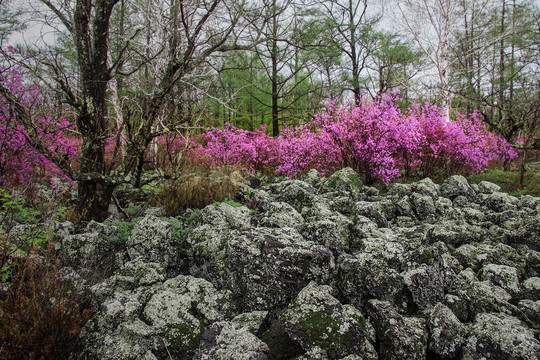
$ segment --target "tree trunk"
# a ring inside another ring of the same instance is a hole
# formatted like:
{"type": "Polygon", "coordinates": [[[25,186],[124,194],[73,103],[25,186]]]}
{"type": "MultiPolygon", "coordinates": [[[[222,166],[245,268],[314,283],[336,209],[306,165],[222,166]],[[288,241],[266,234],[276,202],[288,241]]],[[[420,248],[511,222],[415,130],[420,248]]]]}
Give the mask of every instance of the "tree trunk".
{"type": "Polygon", "coordinates": [[[102,221],[107,217],[108,208],[115,185],[107,178],[104,155],[105,141],[107,134],[107,116],[106,97],[107,85],[111,77],[107,64],[109,45],[108,41],[110,18],[113,9],[118,0],[96,0],[93,5],[90,1],[78,0],[75,7],[73,36],[77,50],[78,62],[81,75],[82,102],[78,107],[77,125],[82,137],[81,164],[80,175],[78,179],[78,192],[77,211],[82,222],[86,222],[90,220],[102,221]]]}

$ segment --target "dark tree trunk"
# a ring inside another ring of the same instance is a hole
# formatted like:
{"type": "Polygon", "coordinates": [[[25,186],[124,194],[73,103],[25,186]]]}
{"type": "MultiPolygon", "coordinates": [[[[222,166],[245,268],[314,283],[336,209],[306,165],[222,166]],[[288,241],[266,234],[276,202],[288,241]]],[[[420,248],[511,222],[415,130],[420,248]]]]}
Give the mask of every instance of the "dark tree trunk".
{"type": "Polygon", "coordinates": [[[107,216],[114,185],[107,177],[104,155],[105,141],[107,134],[107,119],[106,96],[107,84],[111,77],[107,64],[109,45],[108,41],[110,18],[113,8],[119,0],[96,0],[92,5],[92,1],[78,0],[76,4],[73,23],[73,35],[77,51],[78,62],[81,76],[82,100],[78,107],[77,125],[82,136],[81,164],[80,174],[78,178],[78,193],[77,210],[82,222],[92,220],[103,221],[107,216]]]}

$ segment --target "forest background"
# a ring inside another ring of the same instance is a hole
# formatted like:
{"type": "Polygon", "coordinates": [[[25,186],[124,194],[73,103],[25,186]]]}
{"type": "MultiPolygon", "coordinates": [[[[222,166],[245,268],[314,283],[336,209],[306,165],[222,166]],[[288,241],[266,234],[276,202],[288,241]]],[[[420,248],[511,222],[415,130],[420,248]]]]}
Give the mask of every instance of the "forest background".
{"type": "MultiPolygon", "coordinates": [[[[446,121],[470,124],[460,127],[464,141],[470,141],[462,156],[431,164],[432,169],[465,158],[475,163],[468,169],[478,171],[497,155],[507,161],[516,155],[498,140],[486,141],[489,136],[478,122],[505,141],[521,149],[521,156],[539,149],[540,73],[540,14],[537,2],[526,0],[433,0],[378,1],[358,0],[298,1],[282,0],[244,1],[211,0],[1,0],[0,7],[2,66],[2,99],[4,124],[16,124],[17,132],[3,131],[3,154],[0,174],[10,186],[25,184],[24,169],[30,161],[32,177],[36,169],[78,181],[77,210],[85,220],[106,218],[113,191],[124,182],[140,187],[144,171],[151,170],[158,176],[172,176],[186,165],[186,152],[193,149],[191,138],[209,144],[208,132],[218,144],[230,141],[250,142],[253,137],[270,141],[298,126],[315,124],[328,130],[326,134],[345,134],[348,130],[331,129],[322,119],[329,114],[337,114],[342,121],[358,121],[353,109],[370,108],[375,117],[390,109],[401,119],[413,116],[415,121],[427,118],[436,125],[426,137],[439,138],[446,121]],[[472,149],[480,147],[480,138],[493,152],[480,158],[472,149]],[[34,149],[38,157],[15,160],[23,150],[34,149]],[[19,35],[25,29],[31,29],[30,42],[19,35]],[[215,135],[219,128],[229,129],[228,135],[215,135]],[[329,99],[333,109],[321,110],[329,99]],[[350,111],[336,109],[352,103],[350,111]],[[18,149],[11,140],[18,134],[18,149]]],[[[351,165],[376,179],[386,179],[378,168],[390,169],[396,161],[406,162],[398,172],[410,169],[409,162],[424,161],[406,157],[395,138],[385,144],[380,135],[390,132],[389,123],[370,125],[369,134],[360,136],[357,141],[373,142],[368,154],[344,153],[343,136],[337,140],[342,165],[351,165]],[[392,155],[374,164],[361,162],[393,146],[401,160],[392,155]]],[[[444,140],[446,148],[456,147],[455,143],[444,140]]],[[[397,134],[404,128],[394,127],[392,131],[397,134]]],[[[440,155],[433,149],[431,160],[440,155]]]]}

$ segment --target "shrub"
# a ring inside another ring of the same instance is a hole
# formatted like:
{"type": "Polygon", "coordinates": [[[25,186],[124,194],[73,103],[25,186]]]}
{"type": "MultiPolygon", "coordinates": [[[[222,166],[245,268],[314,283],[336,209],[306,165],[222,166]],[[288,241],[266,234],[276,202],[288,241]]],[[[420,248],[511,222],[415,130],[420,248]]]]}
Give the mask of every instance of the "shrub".
{"type": "MultiPolygon", "coordinates": [[[[0,358],[11,359],[67,359],[71,347],[88,318],[89,312],[86,308],[83,295],[77,292],[62,275],[60,264],[53,251],[54,245],[49,240],[47,233],[38,228],[27,232],[18,238],[8,230],[0,235],[0,358]]],[[[2,196],[2,210],[0,211],[5,223],[7,218],[12,218],[14,214],[25,213],[26,208],[20,201],[14,201],[4,192],[2,196]]]]}
{"type": "Polygon", "coordinates": [[[489,132],[481,121],[479,112],[468,114],[458,114],[455,120],[447,119],[443,108],[427,103],[415,105],[403,112],[395,103],[397,96],[383,95],[373,101],[363,100],[353,107],[337,107],[335,102],[329,101],[325,108],[313,118],[312,122],[293,129],[284,129],[279,137],[274,139],[264,133],[265,129],[249,132],[228,125],[223,129],[209,128],[196,148],[189,154],[201,163],[241,166],[249,172],[271,169],[282,175],[293,176],[307,172],[314,167],[324,175],[347,166],[356,170],[368,184],[379,181],[387,185],[394,179],[402,175],[418,174],[422,177],[444,177],[456,173],[466,174],[479,172],[495,160],[501,158],[508,160],[518,156],[511,145],[502,138],[489,132]]]}

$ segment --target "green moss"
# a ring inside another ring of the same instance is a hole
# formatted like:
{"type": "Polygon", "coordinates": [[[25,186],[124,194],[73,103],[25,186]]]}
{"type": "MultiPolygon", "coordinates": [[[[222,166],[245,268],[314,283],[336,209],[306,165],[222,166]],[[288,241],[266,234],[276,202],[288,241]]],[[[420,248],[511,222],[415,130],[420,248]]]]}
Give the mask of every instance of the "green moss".
{"type": "Polygon", "coordinates": [[[186,233],[186,227],[185,229],[183,222],[176,218],[171,218],[161,217],[160,219],[170,224],[171,225],[172,233],[173,238],[178,245],[181,245],[183,241],[184,237],[186,233]]]}
{"type": "Polygon", "coordinates": [[[500,186],[502,191],[509,193],[514,196],[530,195],[535,196],[540,196],[540,174],[533,171],[526,172],[523,181],[523,188],[520,188],[520,173],[517,171],[504,171],[497,169],[495,169],[484,173],[472,175],[468,178],[468,182],[476,184],[482,181],[488,181],[496,184],[500,186]]]}
{"type": "Polygon", "coordinates": [[[325,312],[321,311],[315,312],[311,311],[299,321],[299,325],[303,333],[305,342],[310,345],[317,346],[325,350],[330,358],[339,358],[347,355],[349,349],[354,345],[355,337],[353,332],[348,331],[343,334],[339,332],[341,325],[338,321],[325,312]]]}
{"type": "Polygon", "coordinates": [[[213,206],[217,206],[223,203],[227,204],[233,207],[239,207],[243,206],[242,204],[237,202],[233,200],[228,200],[228,199],[221,202],[215,202],[210,205],[213,206]]]}
{"type": "Polygon", "coordinates": [[[201,324],[197,325],[183,322],[178,324],[168,325],[165,336],[171,345],[172,350],[184,353],[189,353],[195,351],[198,347],[204,332],[204,328],[201,324]]]}
{"type": "Polygon", "coordinates": [[[194,209],[190,215],[185,221],[186,226],[192,225],[191,224],[194,220],[202,211],[202,209],[194,209]]]}
{"type": "Polygon", "coordinates": [[[133,217],[138,215],[142,208],[142,206],[140,205],[133,205],[125,209],[126,214],[130,217],[133,217]]]}
{"type": "Polygon", "coordinates": [[[429,265],[433,263],[435,257],[433,253],[430,248],[425,248],[421,254],[420,255],[420,263],[423,263],[429,265]]]}

